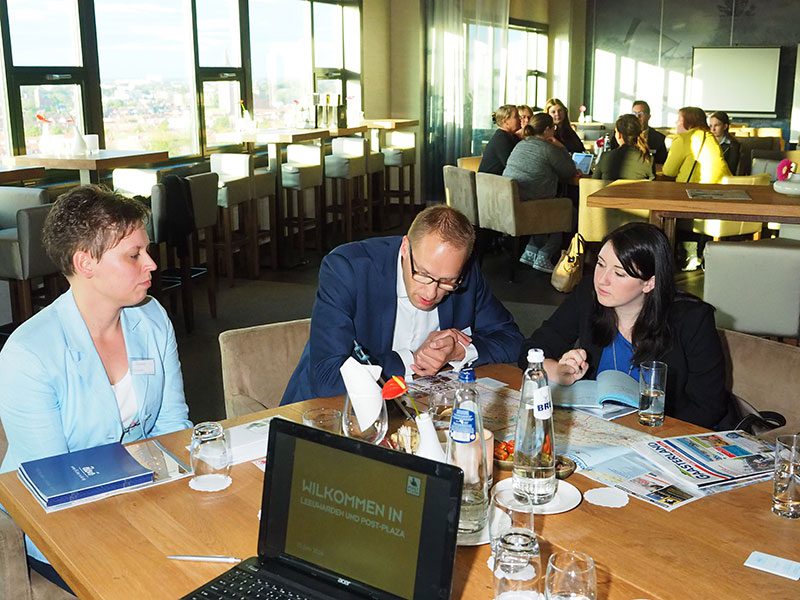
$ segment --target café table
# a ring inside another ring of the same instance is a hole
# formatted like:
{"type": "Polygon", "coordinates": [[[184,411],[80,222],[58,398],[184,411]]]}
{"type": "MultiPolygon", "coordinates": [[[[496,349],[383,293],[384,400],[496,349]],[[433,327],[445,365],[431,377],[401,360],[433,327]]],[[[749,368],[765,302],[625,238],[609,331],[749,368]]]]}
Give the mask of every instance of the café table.
{"type": "Polygon", "coordinates": [[[43,176],[45,172],[45,167],[35,165],[33,166],[0,166],[0,184],[4,184],[18,182],[30,179],[37,179],[43,176]]]}
{"type": "Polygon", "coordinates": [[[662,228],[674,245],[676,219],[716,219],[740,221],[800,223],[800,198],[775,192],[770,185],[749,185],[745,186],[712,184],[684,183],[661,181],[645,181],[628,184],[608,186],[588,196],[587,206],[600,208],[641,209],[650,210],[650,222],[662,228]],[[688,198],[687,189],[727,192],[736,191],[746,192],[750,199],[742,200],[703,198],[688,198]]]}
{"type": "MultiPolygon", "coordinates": [[[[169,561],[168,554],[217,554],[244,557],[255,556],[263,472],[248,462],[232,468],[232,487],[212,495],[191,491],[185,479],[46,514],[13,472],[0,475],[0,502],[37,545],[81,599],[178,598],[225,571],[229,565],[169,561]]],[[[751,551],[757,550],[800,561],[800,522],[783,519],[771,514],[771,483],[760,483],[698,500],[669,513],[633,498],[624,508],[606,508],[583,501],[577,508],[567,513],[537,517],[535,528],[540,539],[543,566],[551,552],[566,549],[585,551],[596,560],[598,575],[598,600],[704,598],[789,600],[798,597],[798,583],[742,566],[751,551]]],[[[485,546],[457,548],[452,599],[485,600],[492,597],[493,576],[486,565],[490,550],[485,546]]],[[[299,421],[304,410],[317,406],[341,406],[341,398],[312,400],[229,420],[234,425],[271,414],[299,421]]],[[[478,376],[490,376],[518,389],[522,373],[510,364],[479,367],[478,376]]],[[[701,428],[668,417],[662,427],[646,430],[660,437],[702,432],[701,428]]],[[[186,460],[190,429],[160,437],[168,448],[186,460]]],[[[600,485],[576,473],[568,480],[583,492],[600,485]]],[[[619,420],[624,425],[643,430],[633,414],[619,420]]],[[[509,476],[509,471],[494,471],[497,479],[509,476]]],[[[391,432],[400,422],[396,418],[390,427],[391,432]]]]}
{"type": "Polygon", "coordinates": [[[103,149],[92,154],[80,155],[59,155],[33,154],[16,156],[15,161],[18,166],[39,166],[52,169],[80,170],[80,181],[82,185],[100,182],[101,171],[106,170],[162,162],[168,160],[169,156],[167,151],[110,150],[103,149]]]}

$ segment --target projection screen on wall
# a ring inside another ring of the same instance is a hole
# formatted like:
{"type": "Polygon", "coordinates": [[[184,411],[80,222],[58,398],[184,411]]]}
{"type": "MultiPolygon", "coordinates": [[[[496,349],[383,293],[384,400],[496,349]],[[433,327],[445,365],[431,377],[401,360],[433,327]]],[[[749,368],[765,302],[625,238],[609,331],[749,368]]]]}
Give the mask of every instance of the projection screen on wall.
{"type": "Polygon", "coordinates": [[[694,47],[693,52],[693,59],[691,93],[692,104],[700,107],[707,111],[722,110],[731,113],[775,113],[780,52],[780,48],[740,48],[734,47],[716,48],[694,47]]]}

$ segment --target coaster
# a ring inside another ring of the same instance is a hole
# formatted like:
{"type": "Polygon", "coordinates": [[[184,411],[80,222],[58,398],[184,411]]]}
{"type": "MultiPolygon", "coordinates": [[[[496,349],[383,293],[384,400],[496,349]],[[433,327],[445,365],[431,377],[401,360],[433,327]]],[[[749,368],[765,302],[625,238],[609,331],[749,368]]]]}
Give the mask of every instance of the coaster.
{"type": "Polygon", "coordinates": [[[189,487],[196,491],[209,492],[214,492],[223,490],[230,486],[232,482],[232,480],[230,476],[219,474],[205,474],[207,475],[195,476],[189,482],[189,487]]]}
{"type": "Polygon", "coordinates": [[[616,488],[606,487],[589,489],[584,495],[585,499],[592,504],[599,506],[614,508],[618,508],[626,506],[629,501],[628,495],[623,491],[616,488]]]}
{"type": "MultiPolygon", "coordinates": [[[[558,487],[555,497],[549,503],[533,506],[533,512],[536,514],[559,514],[573,509],[579,505],[582,497],[580,491],[573,485],[565,481],[558,481],[558,487]]],[[[510,488],[513,484],[513,478],[509,477],[497,483],[494,487],[495,491],[510,488]]]]}

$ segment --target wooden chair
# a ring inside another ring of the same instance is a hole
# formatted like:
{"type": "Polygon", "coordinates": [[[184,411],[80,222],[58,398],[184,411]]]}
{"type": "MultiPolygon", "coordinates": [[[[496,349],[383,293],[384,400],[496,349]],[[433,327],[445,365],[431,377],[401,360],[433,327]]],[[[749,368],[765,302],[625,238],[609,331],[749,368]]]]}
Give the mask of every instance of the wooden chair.
{"type": "Polygon", "coordinates": [[[310,333],[310,318],[293,321],[263,325],[222,332],[219,337],[224,395],[227,419],[278,406],[292,374],[298,363],[310,333]]]}

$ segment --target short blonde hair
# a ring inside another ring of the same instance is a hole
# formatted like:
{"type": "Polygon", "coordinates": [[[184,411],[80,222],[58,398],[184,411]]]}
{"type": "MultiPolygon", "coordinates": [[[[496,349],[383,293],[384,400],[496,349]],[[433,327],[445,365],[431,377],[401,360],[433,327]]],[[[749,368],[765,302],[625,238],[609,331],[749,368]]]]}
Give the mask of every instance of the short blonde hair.
{"type": "Polygon", "coordinates": [[[457,248],[466,248],[468,257],[472,252],[475,239],[475,232],[472,225],[464,214],[446,205],[435,205],[425,209],[416,216],[409,229],[407,235],[412,243],[417,242],[425,236],[434,233],[440,237],[443,241],[457,248]]]}
{"type": "Polygon", "coordinates": [[[516,105],[511,104],[507,104],[499,107],[493,114],[493,119],[497,126],[501,126],[507,120],[512,117],[513,113],[518,113],[518,109],[516,105]]]}

